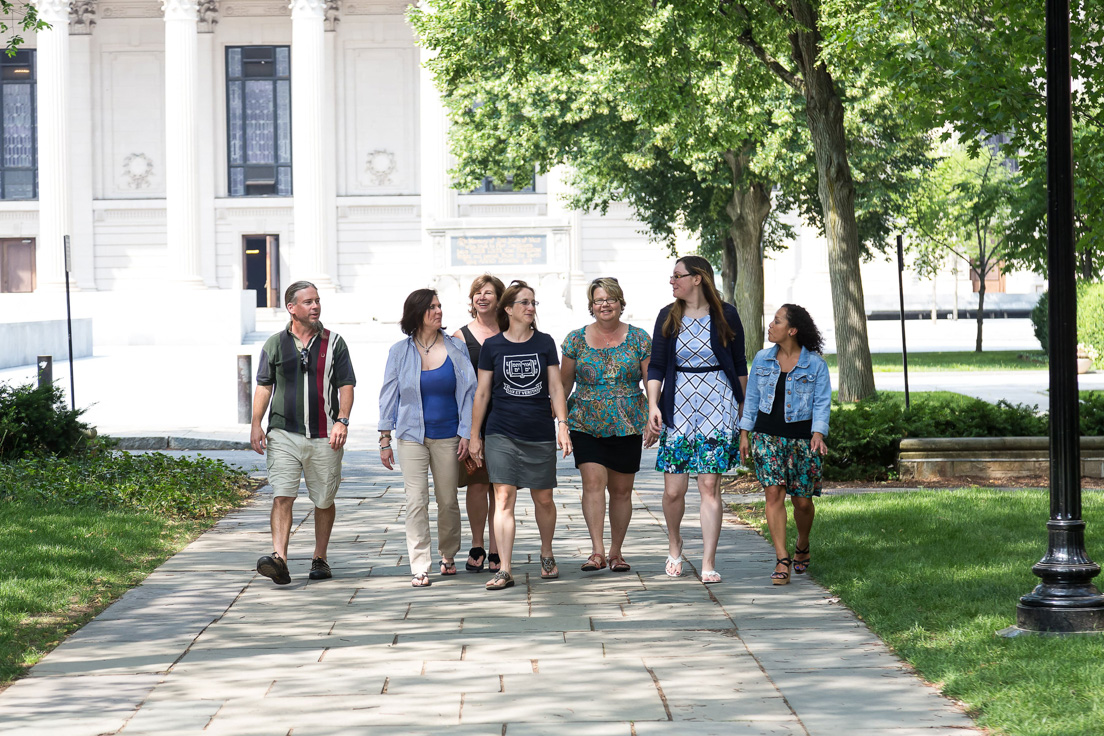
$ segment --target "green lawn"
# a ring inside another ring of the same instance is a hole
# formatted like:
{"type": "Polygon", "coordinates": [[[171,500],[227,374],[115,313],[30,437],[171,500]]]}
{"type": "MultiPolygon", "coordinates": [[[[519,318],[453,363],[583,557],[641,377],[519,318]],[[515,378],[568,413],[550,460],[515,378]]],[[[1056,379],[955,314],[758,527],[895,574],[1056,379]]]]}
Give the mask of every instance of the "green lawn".
{"type": "Polygon", "coordinates": [[[0,684],[9,682],[129,588],[139,583],[145,576],[215,521],[171,520],[150,512],[118,511],[53,502],[0,501],[0,626],[0,684]]]}
{"type": "MultiPolygon", "coordinates": [[[[969,351],[961,352],[909,352],[909,371],[961,371],[984,370],[1044,370],[1048,368],[1047,355],[1041,351],[987,351],[980,353],[969,351]]],[[[873,371],[878,372],[902,372],[902,353],[872,353],[873,371]]],[[[834,353],[823,356],[832,370],[837,368],[837,357],[834,353]]]]}
{"type": "MultiPolygon", "coordinates": [[[[1012,736],[1096,736],[1104,723],[1104,637],[1042,637],[998,638],[994,632],[1014,624],[1017,599],[1039,583],[1029,568],[1045,554],[1048,496],[1043,492],[975,489],[838,496],[819,498],[812,538],[813,561],[809,573],[841,599],[925,678],[939,685],[944,693],[968,704],[981,726],[1012,736]]],[[[1104,525],[1104,494],[1085,491],[1084,508],[1090,557],[1104,560],[1104,549],[1099,543],[1104,525]]],[[[762,503],[731,506],[742,519],[764,530],[762,503]]]]}

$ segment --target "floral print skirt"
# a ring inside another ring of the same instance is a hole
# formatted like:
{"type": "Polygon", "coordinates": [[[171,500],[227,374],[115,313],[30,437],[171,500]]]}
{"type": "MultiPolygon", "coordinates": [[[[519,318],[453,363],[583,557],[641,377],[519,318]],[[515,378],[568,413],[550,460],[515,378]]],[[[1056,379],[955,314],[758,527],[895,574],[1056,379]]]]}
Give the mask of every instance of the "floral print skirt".
{"type": "Polygon", "coordinates": [[[656,470],[665,473],[720,474],[739,464],[739,431],[714,430],[708,434],[698,433],[683,435],[664,427],[660,436],[656,466],[656,470]]]}
{"type": "Polygon", "coordinates": [[[752,432],[750,436],[750,453],[755,464],[757,478],[763,486],[781,486],[787,494],[800,497],[821,497],[822,456],[811,451],[811,440],[785,438],[767,434],[752,432]]]}

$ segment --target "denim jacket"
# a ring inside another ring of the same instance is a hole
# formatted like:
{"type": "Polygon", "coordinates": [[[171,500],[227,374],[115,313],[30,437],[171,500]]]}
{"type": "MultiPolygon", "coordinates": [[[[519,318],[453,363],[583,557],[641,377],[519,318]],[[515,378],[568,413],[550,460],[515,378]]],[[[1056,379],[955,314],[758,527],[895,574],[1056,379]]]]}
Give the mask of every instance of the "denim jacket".
{"type": "MultiPolygon", "coordinates": [[[[421,443],[425,442],[425,427],[421,391],[421,355],[412,338],[409,337],[394,344],[390,349],[386,363],[384,379],[380,394],[380,418],[378,426],[379,431],[394,430],[399,439],[421,443]]],[[[465,439],[471,435],[472,408],[476,386],[476,376],[464,343],[442,332],[441,336],[454,369],[456,377],[455,397],[459,412],[458,436],[465,439]]]]}
{"type": "MultiPolygon", "coordinates": [[[[786,422],[794,422],[812,420],[812,432],[827,436],[829,431],[829,420],[831,401],[831,386],[828,366],[822,357],[809,351],[803,347],[796,365],[789,373],[786,386],[787,396],[784,416],[786,422]]],[[[753,430],[759,412],[771,413],[781,368],[777,359],[778,346],[774,345],[756,354],[750,371],[743,414],[739,422],[739,429],[749,431],[753,430]]]]}

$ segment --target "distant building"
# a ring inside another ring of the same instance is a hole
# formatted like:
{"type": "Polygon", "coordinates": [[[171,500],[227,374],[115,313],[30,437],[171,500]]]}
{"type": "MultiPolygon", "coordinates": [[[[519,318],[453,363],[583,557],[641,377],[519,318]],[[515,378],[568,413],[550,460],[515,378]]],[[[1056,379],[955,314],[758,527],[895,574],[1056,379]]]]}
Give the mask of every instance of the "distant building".
{"type": "MultiPolygon", "coordinates": [[[[462,324],[470,279],[483,271],[530,281],[538,291],[542,326],[565,328],[586,322],[585,286],[596,276],[617,276],[629,300],[628,318],[649,327],[657,310],[669,301],[667,248],[649,241],[627,206],[615,204],[605,216],[567,211],[557,196],[565,185],[555,171],[524,191],[502,191],[489,182],[477,193],[450,189],[445,117],[404,14],[409,4],[391,0],[236,0],[42,0],[35,5],[51,29],[29,37],[14,58],[0,57],[0,306],[9,320],[44,320],[64,314],[64,235],[70,235],[74,314],[92,318],[96,344],[238,343],[251,332],[282,320],[282,290],[294,279],[309,278],[323,289],[328,319],[367,325],[397,322],[405,294],[421,285],[439,288],[450,327],[462,324]]],[[[830,322],[830,298],[823,242],[803,236],[795,249],[768,264],[767,303],[793,297],[822,304],[821,322],[830,322]]],[[[868,305],[896,285],[880,277],[867,280],[868,305]]]]}

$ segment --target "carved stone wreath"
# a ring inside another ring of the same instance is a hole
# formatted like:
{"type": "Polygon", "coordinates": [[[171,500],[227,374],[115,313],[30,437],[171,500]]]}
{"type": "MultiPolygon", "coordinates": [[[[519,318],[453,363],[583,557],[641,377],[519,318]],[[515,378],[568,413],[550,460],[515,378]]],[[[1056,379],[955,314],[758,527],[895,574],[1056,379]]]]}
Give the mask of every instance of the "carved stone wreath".
{"type": "Polygon", "coordinates": [[[129,188],[134,189],[150,187],[150,178],[153,172],[153,162],[145,153],[131,153],[125,157],[122,166],[124,175],[127,179],[129,188]]]}
{"type": "Polygon", "coordinates": [[[384,149],[377,149],[367,154],[366,170],[375,186],[385,186],[391,184],[391,176],[396,169],[397,161],[394,153],[384,149]]]}

